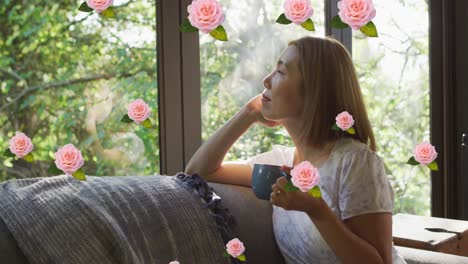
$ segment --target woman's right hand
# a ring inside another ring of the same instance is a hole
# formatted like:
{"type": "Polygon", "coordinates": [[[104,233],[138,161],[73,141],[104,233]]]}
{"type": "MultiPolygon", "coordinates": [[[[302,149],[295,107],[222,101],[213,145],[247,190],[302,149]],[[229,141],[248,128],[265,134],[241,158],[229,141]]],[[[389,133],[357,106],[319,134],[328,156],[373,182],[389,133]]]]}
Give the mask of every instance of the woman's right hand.
{"type": "Polygon", "coordinates": [[[262,98],[262,94],[259,94],[253,98],[244,106],[250,114],[254,116],[257,121],[258,122],[268,127],[275,127],[279,125],[280,125],[280,123],[275,121],[266,119],[263,115],[262,112],[262,104],[261,100],[262,98]]]}

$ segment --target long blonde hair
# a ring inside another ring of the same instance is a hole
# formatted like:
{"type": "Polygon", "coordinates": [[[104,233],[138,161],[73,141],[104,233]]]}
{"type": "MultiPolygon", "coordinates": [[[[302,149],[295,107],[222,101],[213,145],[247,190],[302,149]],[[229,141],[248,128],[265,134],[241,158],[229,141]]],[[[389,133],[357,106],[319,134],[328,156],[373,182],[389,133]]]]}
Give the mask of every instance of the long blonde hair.
{"type": "Polygon", "coordinates": [[[298,67],[302,77],[302,93],[304,102],[304,106],[302,114],[303,125],[301,138],[308,144],[320,147],[327,142],[343,136],[341,134],[331,130],[332,125],[336,122],[335,118],[340,112],[347,111],[352,115],[355,121],[354,127],[357,132],[353,137],[367,145],[371,150],[376,151],[376,145],[374,135],[369,120],[353,62],[351,56],[344,46],[338,41],[330,37],[318,38],[308,36],[292,41],[288,44],[297,47],[300,55],[298,67]]]}

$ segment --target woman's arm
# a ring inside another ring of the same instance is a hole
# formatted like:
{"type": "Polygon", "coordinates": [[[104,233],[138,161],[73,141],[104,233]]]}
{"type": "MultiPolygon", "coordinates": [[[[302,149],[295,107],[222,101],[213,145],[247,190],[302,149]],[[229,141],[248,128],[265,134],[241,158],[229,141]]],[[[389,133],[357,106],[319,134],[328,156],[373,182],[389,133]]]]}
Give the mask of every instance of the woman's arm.
{"type": "Polygon", "coordinates": [[[251,125],[258,121],[270,127],[278,124],[264,119],[261,113],[261,94],[251,100],[225,124],[212,135],[196,152],[189,162],[185,170],[185,174],[192,174],[197,173],[204,177],[207,181],[218,182],[250,186],[251,169],[249,165],[232,163],[222,163],[226,154],[234,143],[248,130],[251,125]]]}
{"type": "Polygon", "coordinates": [[[239,112],[234,115],[231,119],[213,134],[196,152],[190,160],[185,171],[186,174],[192,174],[197,173],[203,176],[207,181],[218,182],[226,182],[230,180],[225,178],[219,173],[214,173],[219,169],[226,154],[234,143],[235,143],[256,120],[255,116],[246,108],[242,108],[239,112]]]}
{"type": "Polygon", "coordinates": [[[362,263],[365,259],[365,263],[374,264],[392,264],[392,214],[388,213],[380,213],[366,214],[346,219],[344,222],[337,218],[325,202],[322,199],[323,203],[322,210],[318,213],[307,213],[312,220],[326,242],[339,258],[343,264],[352,263],[362,263]]]}

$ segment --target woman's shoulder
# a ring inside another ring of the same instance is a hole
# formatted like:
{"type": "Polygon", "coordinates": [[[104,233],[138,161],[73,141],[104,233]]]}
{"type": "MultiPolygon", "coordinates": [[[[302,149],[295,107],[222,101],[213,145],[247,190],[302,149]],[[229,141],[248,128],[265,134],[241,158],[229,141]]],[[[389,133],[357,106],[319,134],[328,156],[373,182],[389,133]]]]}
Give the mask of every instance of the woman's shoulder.
{"type": "Polygon", "coordinates": [[[281,145],[273,145],[272,147],[272,151],[275,151],[285,153],[289,152],[294,151],[295,147],[291,146],[281,145]]]}
{"type": "Polygon", "coordinates": [[[281,156],[283,161],[283,165],[291,166],[293,165],[294,157],[295,147],[282,145],[274,145],[271,150],[277,153],[277,155],[281,156]]]}
{"type": "Polygon", "coordinates": [[[334,156],[339,159],[351,159],[356,161],[367,160],[372,159],[381,161],[381,159],[377,153],[369,148],[367,145],[360,141],[350,137],[346,137],[339,140],[337,143],[338,144],[334,152],[334,156]]]}
{"type": "Polygon", "coordinates": [[[247,164],[251,165],[253,168],[253,164],[257,163],[261,164],[282,165],[289,165],[291,162],[291,153],[294,154],[294,148],[289,146],[281,145],[273,145],[270,151],[264,152],[256,155],[252,157],[247,160],[247,164]]]}

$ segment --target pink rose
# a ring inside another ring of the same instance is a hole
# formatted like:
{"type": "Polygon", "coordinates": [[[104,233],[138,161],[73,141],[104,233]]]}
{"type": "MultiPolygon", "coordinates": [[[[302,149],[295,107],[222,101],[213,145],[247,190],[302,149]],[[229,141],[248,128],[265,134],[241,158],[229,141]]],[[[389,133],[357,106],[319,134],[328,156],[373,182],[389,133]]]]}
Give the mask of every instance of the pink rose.
{"type": "Polygon", "coordinates": [[[177,261],[172,261],[168,264],[181,264],[177,261]]]}
{"type": "Polygon", "coordinates": [[[300,189],[303,192],[307,192],[317,185],[319,183],[320,177],[317,169],[308,161],[304,161],[295,166],[291,171],[292,181],[293,185],[300,189]]]}
{"type": "Polygon", "coordinates": [[[415,147],[413,152],[415,160],[419,162],[420,164],[425,165],[429,164],[434,161],[437,157],[437,153],[434,146],[429,143],[425,142],[423,142],[415,147]]]}
{"type": "Polygon", "coordinates": [[[151,111],[148,105],[141,99],[137,99],[129,104],[128,107],[128,114],[129,118],[133,120],[137,123],[141,123],[149,117],[151,113],[151,111]]]}
{"type": "Polygon", "coordinates": [[[235,238],[231,240],[226,244],[227,251],[232,257],[236,258],[243,254],[245,250],[245,248],[243,244],[238,238],[235,238]]]}
{"type": "Polygon", "coordinates": [[[372,0],[342,0],[338,2],[338,8],[339,10],[338,14],[342,21],[347,24],[353,29],[357,30],[361,28],[361,27],[365,25],[375,17],[376,11],[373,5],[372,0]]]}
{"type": "Polygon", "coordinates": [[[338,127],[345,131],[352,127],[354,125],[354,121],[353,117],[347,112],[345,111],[336,116],[336,123],[338,127]]]}
{"type": "Polygon", "coordinates": [[[216,0],[193,0],[191,4],[187,9],[189,14],[188,18],[192,26],[197,28],[204,33],[208,33],[216,28],[224,22],[225,16],[220,3],[216,0]]]}
{"type": "Polygon", "coordinates": [[[59,149],[55,154],[55,163],[57,168],[70,175],[76,171],[81,168],[84,163],[84,160],[80,151],[72,144],[68,144],[59,149]]]}
{"type": "Polygon", "coordinates": [[[94,10],[99,13],[103,12],[105,10],[113,4],[113,0],[86,0],[87,5],[94,10]]]}
{"type": "Polygon", "coordinates": [[[286,17],[294,23],[299,25],[301,24],[311,17],[313,13],[313,10],[310,3],[310,0],[287,0],[284,4],[285,14],[286,17]]]}
{"type": "Polygon", "coordinates": [[[10,146],[9,147],[10,151],[17,156],[21,158],[22,158],[28,154],[33,150],[33,145],[31,139],[23,133],[21,132],[16,132],[16,135],[12,137],[9,141],[10,146]]]}

